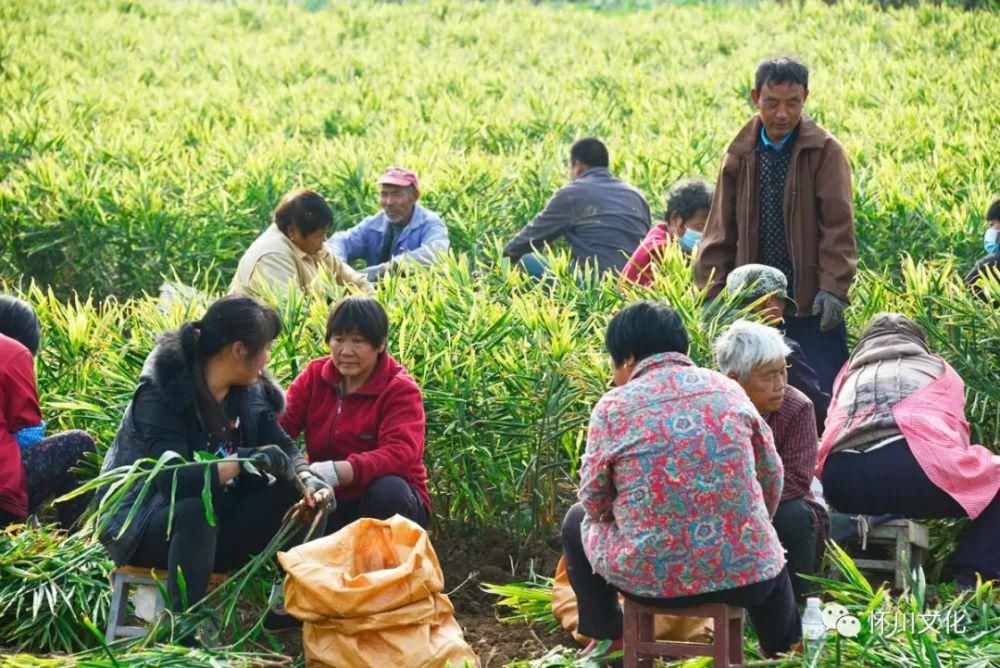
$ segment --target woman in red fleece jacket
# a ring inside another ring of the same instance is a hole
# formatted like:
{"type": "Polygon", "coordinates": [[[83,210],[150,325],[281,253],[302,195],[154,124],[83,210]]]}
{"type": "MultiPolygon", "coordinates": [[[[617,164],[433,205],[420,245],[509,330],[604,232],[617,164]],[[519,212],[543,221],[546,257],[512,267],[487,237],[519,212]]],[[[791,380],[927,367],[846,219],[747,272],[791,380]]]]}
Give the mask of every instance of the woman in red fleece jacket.
{"type": "MultiPolygon", "coordinates": [[[[32,307],[22,300],[8,295],[0,295],[0,528],[23,521],[50,499],[67,493],[79,484],[72,470],[86,453],[95,451],[96,447],[92,438],[85,432],[74,430],[47,436],[40,411],[33,359],[39,348],[41,332],[39,320],[32,307]]],[[[90,499],[89,493],[55,506],[61,526],[68,530],[75,525],[90,499]]]]}
{"type": "Polygon", "coordinates": [[[278,421],[292,439],[304,432],[310,468],[335,488],[337,506],[328,519],[326,533],[332,533],[361,517],[386,519],[397,513],[426,527],[430,508],[423,457],[425,446],[425,417],[421,390],[403,367],[386,352],[388,316],[377,300],[353,295],[334,304],[327,321],[326,339],[332,354],[312,361],[293,382],[287,392],[286,409],[278,421]]]}

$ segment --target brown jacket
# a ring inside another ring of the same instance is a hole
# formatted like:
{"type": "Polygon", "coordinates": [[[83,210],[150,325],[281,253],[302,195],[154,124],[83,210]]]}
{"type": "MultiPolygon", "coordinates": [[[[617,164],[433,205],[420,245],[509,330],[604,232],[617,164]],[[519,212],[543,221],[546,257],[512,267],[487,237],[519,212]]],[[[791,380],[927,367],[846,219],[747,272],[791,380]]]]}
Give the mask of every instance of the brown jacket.
{"type": "MultiPolygon", "coordinates": [[[[784,195],[784,218],[791,259],[795,274],[794,297],[799,307],[798,316],[810,315],[817,290],[823,289],[846,301],[857,265],[850,167],[842,148],[834,138],[807,116],[803,114],[792,147],[791,159],[784,195]]],[[[695,279],[699,287],[709,286],[709,296],[715,296],[725,284],[728,273],[736,267],[758,261],[759,206],[756,146],[762,122],[756,115],[739,133],[727,149],[718,178],[711,209],[695,264],[695,279]]]]}

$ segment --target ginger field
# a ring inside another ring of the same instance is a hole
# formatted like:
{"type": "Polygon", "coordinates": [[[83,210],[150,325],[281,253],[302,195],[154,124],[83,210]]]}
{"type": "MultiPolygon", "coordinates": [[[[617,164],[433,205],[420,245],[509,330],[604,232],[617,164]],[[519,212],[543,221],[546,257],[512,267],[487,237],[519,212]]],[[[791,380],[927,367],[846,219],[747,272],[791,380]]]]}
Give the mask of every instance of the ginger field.
{"type": "Polygon", "coordinates": [[[807,110],[842,142],[854,167],[857,220],[863,263],[881,268],[906,251],[920,258],[954,256],[967,266],[979,253],[983,209],[1000,188],[995,149],[1000,142],[1000,82],[995,58],[1000,44],[1000,14],[932,6],[884,11],[869,3],[717,3],[596,12],[585,4],[424,2],[402,3],[166,2],[16,0],[0,5],[0,274],[9,280],[28,276],[53,285],[62,296],[72,289],[127,297],[154,288],[171,268],[188,280],[200,270],[228,279],[243,248],[256,236],[280,195],[296,185],[316,188],[336,205],[339,226],[348,226],[376,206],[374,176],[390,163],[405,163],[421,173],[426,203],[446,219],[457,251],[479,253],[526,222],[565,179],[565,154],[572,139],[592,133],[607,139],[615,171],[641,188],[656,203],[672,180],[689,175],[715,176],[722,150],[752,111],[748,94],[756,61],[785,50],[802,56],[814,69],[807,110]]]}
{"type": "MultiPolygon", "coordinates": [[[[641,188],[656,212],[670,183],[687,175],[715,178],[724,147],[754,111],[748,94],[757,60],[779,52],[797,53],[813,68],[806,111],[839,138],[852,164],[861,269],[846,316],[851,337],[878,310],[895,310],[916,318],[932,345],[964,378],[973,439],[1000,453],[1000,319],[988,300],[1000,301],[1000,281],[984,281],[987,301],[974,298],[960,277],[983,252],[984,208],[1000,194],[1000,11],[927,5],[883,10],[876,3],[654,2],[260,2],[9,0],[0,3],[0,291],[19,294],[36,306],[44,331],[37,368],[42,410],[51,430],[82,428],[93,434],[102,453],[110,443],[156,335],[202,313],[207,299],[226,291],[241,253],[265,226],[282,193],[297,187],[313,188],[329,200],[341,229],[378,210],[376,178],[388,164],[405,164],[421,174],[422,203],[441,214],[451,234],[452,252],[439,266],[383,281],[378,290],[392,323],[388,348],[423,388],[427,418],[427,464],[435,507],[432,531],[461,622],[485,666],[572,666],[574,653],[548,649],[565,640],[522,625],[495,627],[494,598],[478,590],[479,584],[553,574],[557,528],[573,495],[588,416],[610,379],[602,338],[608,319],[627,302],[651,296],[669,301],[680,313],[691,335],[693,360],[708,367],[711,341],[726,322],[704,316],[704,296],[691,288],[689,260],[672,250],[650,288],[618,284],[614,277],[582,286],[571,279],[565,255],[553,261],[556,280],[544,291],[501,257],[500,248],[567,180],[568,147],[576,137],[599,135],[611,150],[612,171],[641,188]],[[163,311],[155,296],[165,278],[195,286],[205,293],[163,311]]],[[[64,541],[40,531],[5,537],[0,562],[0,665],[286,665],[297,650],[256,632],[242,645],[189,652],[150,645],[110,658],[98,638],[108,611],[107,563],[83,540],[64,541]],[[11,576],[34,563],[42,585],[11,576]],[[87,569],[57,571],[84,559],[87,569]]],[[[987,666],[1000,659],[1000,599],[985,585],[969,600],[918,581],[904,597],[886,597],[855,577],[848,559],[845,582],[824,584],[825,594],[859,615],[881,603],[910,615],[926,610],[961,612],[978,622],[973,634],[829,644],[818,665],[987,666]]],[[[326,302],[273,295],[284,324],[269,366],[284,387],[323,349],[326,302]]],[[[964,522],[936,524],[926,575],[932,582],[964,522]]],[[[258,577],[243,593],[253,613],[263,610],[265,580],[258,577]]],[[[549,622],[537,609],[525,618],[549,622]]]]}

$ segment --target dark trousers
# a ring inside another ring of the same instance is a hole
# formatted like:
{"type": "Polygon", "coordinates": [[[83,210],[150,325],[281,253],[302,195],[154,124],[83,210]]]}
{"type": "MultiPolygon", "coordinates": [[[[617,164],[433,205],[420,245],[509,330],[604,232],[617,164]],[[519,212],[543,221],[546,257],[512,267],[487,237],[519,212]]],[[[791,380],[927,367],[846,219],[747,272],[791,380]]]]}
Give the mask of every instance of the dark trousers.
{"type": "Polygon", "coordinates": [[[790,316],[785,319],[785,334],[799,343],[808,362],[818,375],[821,389],[827,393],[831,393],[834,380],[848,358],[846,325],[842,324],[828,332],[820,332],[820,316],[790,316]]]}
{"type": "MultiPolygon", "coordinates": [[[[209,525],[201,497],[179,499],[175,501],[171,536],[167,535],[169,508],[165,507],[154,513],[130,562],[134,566],[166,568],[168,572],[168,591],[172,610],[180,611],[200,600],[205,594],[210,576],[214,572],[227,572],[239,568],[264,549],[277,532],[288,509],[302,497],[290,484],[276,481],[272,486],[252,485],[241,489],[239,485],[217,495],[214,503],[216,526],[209,525]],[[183,597],[177,578],[178,568],[182,571],[187,593],[183,597]]],[[[288,544],[295,544],[298,537],[293,537],[288,544]]]]}
{"type": "MultiPolygon", "coordinates": [[[[726,590],[669,599],[634,596],[625,591],[621,593],[638,602],[667,609],[709,603],[721,603],[746,608],[763,650],[770,655],[786,651],[801,638],[801,622],[788,572],[786,567],[775,578],[762,582],[726,590]]],[[[569,580],[577,598],[579,619],[579,633],[594,639],[620,639],[623,634],[623,615],[618,599],[619,591],[593,570],[583,550],[581,531],[581,525],[585,512],[581,504],[574,504],[567,513],[562,526],[561,539],[569,580]]]]}
{"type": "MultiPolygon", "coordinates": [[[[827,459],[822,475],[824,495],[833,507],[842,512],[854,514],[897,514],[916,519],[935,519],[968,517],[963,507],[949,495],[932,483],[917,462],[903,438],[891,444],[867,453],[836,452],[827,459]]],[[[997,495],[982,513],[975,519],[960,540],[947,569],[947,575],[965,583],[974,582],[976,573],[980,573],[984,579],[1000,579],[1000,495],[997,495]]]]}
{"type": "Polygon", "coordinates": [[[800,577],[800,574],[812,575],[815,571],[817,533],[816,518],[813,510],[804,499],[798,498],[780,502],[772,521],[777,534],[786,552],[787,563],[796,600],[801,604],[813,589],[812,583],[800,577]]]}
{"type": "MultiPolygon", "coordinates": [[[[85,431],[73,430],[52,435],[20,450],[28,497],[28,513],[33,514],[46,502],[69,492],[81,484],[71,469],[78,465],[85,454],[97,451],[94,441],[85,431]]],[[[92,492],[55,506],[61,528],[68,530],[74,525],[92,498],[92,492]]],[[[0,527],[22,520],[10,514],[0,512],[0,527]]]]}
{"type": "Polygon", "coordinates": [[[337,509],[327,518],[325,534],[331,534],[362,517],[384,520],[398,514],[426,528],[429,520],[428,510],[419,494],[403,479],[394,475],[387,475],[376,479],[359,498],[342,501],[338,500],[337,509]]]}

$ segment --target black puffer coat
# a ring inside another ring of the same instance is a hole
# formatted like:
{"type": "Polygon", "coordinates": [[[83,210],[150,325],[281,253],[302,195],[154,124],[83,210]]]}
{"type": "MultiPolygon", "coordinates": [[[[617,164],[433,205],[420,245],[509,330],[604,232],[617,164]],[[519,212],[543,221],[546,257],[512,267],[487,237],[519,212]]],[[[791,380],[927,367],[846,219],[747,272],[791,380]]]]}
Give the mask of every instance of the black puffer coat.
{"type": "MultiPolygon", "coordinates": [[[[190,462],[195,451],[213,451],[210,437],[197,410],[196,389],[192,373],[193,363],[185,354],[177,331],[164,334],[145,362],[138,387],[126,409],[116,436],[103,462],[102,473],[121,466],[128,466],[143,458],[157,459],[167,451],[174,451],[190,462]]],[[[239,419],[243,447],[253,448],[271,444],[277,445],[290,455],[298,472],[308,467],[304,456],[278,424],[276,417],[284,408],[284,398],[281,388],[270,378],[265,376],[244,390],[239,419]]],[[[174,474],[167,472],[158,475],[136,514],[123,533],[119,534],[144,485],[134,484],[99,536],[117,565],[126,565],[134,553],[153,513],[169,504],[174,474]]],[[[182,468],[177,474],[176,499],[201,496],[205,481],[204,466],[182,468]]],[[[221,493],[216,463],[205,463],[211,469],[208,477],[213,495],[221,493]]]]}

